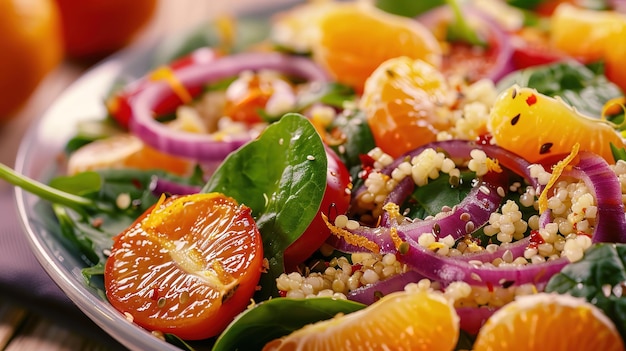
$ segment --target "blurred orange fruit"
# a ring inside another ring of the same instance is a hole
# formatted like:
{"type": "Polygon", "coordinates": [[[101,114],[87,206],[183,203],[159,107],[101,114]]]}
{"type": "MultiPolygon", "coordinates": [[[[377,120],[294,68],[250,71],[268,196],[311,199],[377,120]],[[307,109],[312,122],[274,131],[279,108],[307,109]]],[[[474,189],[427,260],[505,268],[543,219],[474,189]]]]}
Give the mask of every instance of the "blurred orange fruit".
{"type": "Polygon", "coordinates": [[[415,60],[405,56],[390,59],[381,64],[366,81],[365,87],[359,106],[364,110],[369,125],[377,145],[384,151],[393,157],[397,157],[406,152],[425,144],[436,140],[437,134],[441,131],[449,129],[451,125],[445,114],[438,113],[439,108],[450,104],[454,99],[443,74],[433,66],[419,59],[415,60]]]}
{"type": "Polygon", "coordinates": [[[474,351],[541,350],[589,350],[624,351],[624,344],[612,321],[595,306],[582,299],[568,295],[540,293],[533,295],[519,297],[493,314],[480,330],[474,345],[474,351]]]}
{"type": "Polygon", "coordinates": [[[615,45],[620,46],[626,45],[626,37],[619,35],[626,26],[626,14],[621,14],[614,11],[600,11],[581,8],[568,3],[563,3],[557,6],[550,20],[551,32],[551,41],[554,47],[572,56],[583,59],[588,62],[599,60],[605,58],[607,52],[613,50],[615,45]]]}
{"type": "Polygon", "coordinates": [[[332,319],[308,325],[282,338],[272,341],[264,347],[263,351],[294,350],[336,350],[334,351],[363,349],[380,350],[427,350],[431,351],[454,350],[459,336],[459,318],[451,303],[439,292],[418,288],[417,284],[411,284],[403,291],[390,294],[364,309],[345,315],[338,315],[332,319]]]}
{"type": "Polygon", "coordinates": [[[188,175],[192,170],[192,164],[190,161],[163,153],[146,145],[138,138],[129,134],[121,134],[92,142],[76,150],[70,157],[68,161],[68,174],[75,174],[80,172],[114,168],[132,168],[145,170],[156,169],[162,169],[178,175],[188,175]]]}
{"type": "Polygon", "coordinates": [[[346,3],[336,3],[332,6],[328,6],[323,14],[318,16],[319,39],[313,46],[313,56],[315,60],[328,70],[337,81],[352,87],[359,93],[363,91],[364,84],[369,75],[383,62],[393,57],[404,56],[421,59],[437,67],[441,66],[441,47],[431,32],[417,21],[413,19],[387,13],[367,3],[361,2],[350,2],[346,3]]]}
{"type": "Polygon", "coordinates": [[[5,120],[16,113],[34,91],[45,76],[56,67],[62,58],[61,32],[58,9],[52,0],[33,0],[29,1],[9,0],[0,0],[0,91],[2,95],[0,99],[0,120],[5,120]]]}
{"type": "Polygon", "coordinates": [[[65,46],[65,50],[68,56],[83,59],[99,59],[127,45],[133,38],[149,21],[153,16],[157,7],[157,0],[65,0],[56,0],[61,13],[65,46]]]}

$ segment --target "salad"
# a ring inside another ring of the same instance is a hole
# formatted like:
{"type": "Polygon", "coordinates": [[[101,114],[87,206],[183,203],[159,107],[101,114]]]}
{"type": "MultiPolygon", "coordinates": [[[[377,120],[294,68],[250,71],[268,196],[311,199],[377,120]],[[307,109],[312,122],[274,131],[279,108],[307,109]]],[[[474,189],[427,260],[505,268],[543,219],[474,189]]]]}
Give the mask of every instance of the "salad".
{"type": "Polygon", "coordinates": [[[626,274],[623,261],[626,256],[626,144],[623,136],[626,93],[626,7],[622,1],[595,2],[490,0],[409,2],[311,1],[274,15],[265,30],[246,20],[219,19],[190,36],[169,58],[138,79],[120,79],[105,100],[108,116],[79,125],[77,134],[67,144],[61,164],[64,172],[43,185],[0,164],[0,177],[44,199],[58,222],[61,236],[80,251],[86,284],[99,288],[109,303],[132,323],[183,349],[240,350],[342,349],[441,350],[588,349],[624,350],[626,302],[622,295],[626,274]],[[555,337],[552,331],[570,330],[568,337],[555,337]]]}

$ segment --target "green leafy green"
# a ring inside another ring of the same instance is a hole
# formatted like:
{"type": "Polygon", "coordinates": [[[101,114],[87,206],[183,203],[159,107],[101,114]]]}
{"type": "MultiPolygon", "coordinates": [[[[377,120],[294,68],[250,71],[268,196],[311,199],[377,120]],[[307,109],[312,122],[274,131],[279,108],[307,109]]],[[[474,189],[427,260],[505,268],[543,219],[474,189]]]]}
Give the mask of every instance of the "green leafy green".
{"type": "Polygon", "coordinates": [[[501,91],[515,84],[536,89],[540,93],[550,96],[560,96],[565,102],[574,107],[580,112],[588,116],[599,118],[602,114],[603,107],[609,100],[622,96],[620,89],[614,84],[607,80],[602,71],[602,66],[587,66],[575,61],[569,61],[533,67],[511,73],[498,82],[497,89],[501,91]]]}
{"type": "Polygon", "coordinates": [[[377,7],[387,12],[411,18],[426,12],[436,7],[444,5],[447,1],[443,0],[418,0],[420,1],[412,0],[378,0],[374,3],[377,7]]]}
{"type": "Polygon", "coordinates": [[[376,146],[371,130],[367,122],[365,114],[362,110],[354,110],[347,114],[341,114],[337,116],[330,127],[330,134],[340,134],[337,138],[340,142],[335,143],[331,146],[340,159],[349,170],[354,182],[358,179],[358,172],[362,170],[361,155],[365,154],[376,146]]]}
{"type": "Polygon", "coordinates": [[[447,32],[447,40],[453,42],[458,41],[470,44],[476,46],[486,46],[487,44],[484,39],[479,36],[476,30],[469,25],[465,18],[465,17],[457,0],[445,0],[453,12],[454,18],[452,22],[448,25],[447,32]]]}
{"type": "Polygon", "coordinates": [[[281,298],[275,298],[260,303],[239,315],[220,336],[213,347],[212,351],[249,350],[261,350],[266,343],[274,339],[279,338],[312,323],[329,319],[340,313],[349,313],[364,309],[365,305],[353,301],[327,298],[300,299],[281,298]]]}
{"type": "Polygon", "coordinates": [[[411,196],[405,202],[404,206],[410,208],[409,216],[413,218],[424,218],[430,215],[435,215],[441,212],[441,209],[445,206],[453,207],[463,200],[472,188],[471,183],[475,177],[475,173],[471,172],[463,172],[461,176],[460,186],[453,187],[450,183],[449,175],[445,174],[441,174],[437,179],[429,180],[428,184],[420,187],[416,187],[411,196]]]}
{"type": "Polygon", "coordinates": [[[154,56],[153,67],[166,64],[185,56],[197,49],[204,47],[214,47],[219,48],[228,52],[237,52],[249,47],[254,44],[262,42],[268,38],[270,29],[270,24],[267,19],[261,16],[240,16],[237,19],[222,17],[212,21],[205,22],[186,31],[181,32],[176,35],[169,35],[166,39],[159,43],[158,49],[154,56]]]}
{"type": "Polygon", "coordinates": [[[228,156],[212,176],[202,190],[204,192],[218,192],[223,193],[250,207],[263,238],[264,254],[269,261],[269,272],[262,275],[261,288],[258,296],[264,299],[270,296],[279,296],[274,279],[284,272],[283,251],[302,234],[317,213],[326,187],[327,160],[324,146],[320,137],[311,123],[303,115],[287,114],[277,122],[269,126],[259,137],[228,156]]]}
{"type": "Polygon", "coordinates": [[[626,244],[606,244],[602,243],[593,246],[587,250],[582,260],[565,266],[562,271],[552,277],[545,288],[547,292],[567,293],[575,296],[584,298],[589,302],[600,308],[615,324],[621,336],[626,339],[626,296],[624,291],[626,279],[626,244]]]}
{"type": "Polygon", "coordinates": [[[610,147],[612,152],[612,155],[615,161],[621,160],[626,161],[626,149],[624,148],[619,148],[612,143],[610,143],[610,147]]]}
{"type": "Polygon", "coordinates": [[[149,171],[130,169],[111,169],[94,172],[86,172],[71,176],[61,176],[51,179],[48,185],[19,174],[4,164],[0,164],[0,177],[12,184],[32,193],[42,199],[51,203],[53,212],[57,220],[62,237],[76,246],[89,265],[96,265],[105,261],[104,251],[110,249],[113,236],[125,229],[141,214],[157,201],[157,197],[152,193],[151,184],[158,178],[166,179],[184,184],[201,185],[199,177],[183,178],[159,170],[149,171]],[[132,202],[127,208],[117,207],[116,202],[120,194],[128,194],[132,202]]]}

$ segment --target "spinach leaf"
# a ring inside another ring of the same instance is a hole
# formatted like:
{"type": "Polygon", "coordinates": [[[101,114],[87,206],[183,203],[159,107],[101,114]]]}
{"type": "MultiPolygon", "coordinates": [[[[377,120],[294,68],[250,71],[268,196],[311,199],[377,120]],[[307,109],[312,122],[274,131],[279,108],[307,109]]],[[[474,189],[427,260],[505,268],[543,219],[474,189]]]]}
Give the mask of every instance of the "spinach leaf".
{"type": "Polygon", "coordinates": [[[220,336],[213,347],[212,351],[239,350],[261,350],[267,342],[281,337],[301,328],[305,325],[332,318],[339,313],[350,313],[363,309],[365,305],[352,301],[328,298],[301,299],[281,298],[275,298],[260,303],[239,315],[220,336]]]}
{"type": "Polygon", "coordinates": [[[458,204],[465,198],[472,188],[471,183],[475,177],[475,173],[471,172],[462,172],[460,185],[455,187],[451,186],[450,182],[449,175],[442,173],[437,179],[429,180],[428,184],[416,188],[403,206],[410,209],[408,217],[425,219],[426,216],[439,214],[444,206],[452,207],[458,204]]]}
{"type": "Polygon", "coordinates": [[[582,260],[565,266],[561,272],[553,276],[549,281],[545,289],[548,292],[567,293],[575,296],[584,298],[589,302],[600,308],[615,324],[621,336],[626,339],[626,297],[623,293],[626,276],[626,244],[613,244],[604,243],[595,245],[587,250],[582,260]]]}
{"type": "Polygon", "coordinates": [[[605,103],[614,98],[622,96],[622,92],[617,86],[606,79],[599,67],[588,67],[575,61],[569,61],[533,67],[513,72],[502,79],[497,85],[499,92],[515,84],[533,88],[539,92],[549,96],[560,96],[565,102],[574,107],[580,112],[590,117],[600,118],[605,103]]]}
{"type": "Polygon", "coordinates": [[[358,172],[362,170],[361,155],[365,154],[376,146],[371,130],[367,122],[364,112],[360,110],[355,110],[350,113],[337,116],[331,126],[331,135],[340,135],[336,138],[341,142],[334,143],[331,147],[349,170],[352,177],[355,182],[358,178],[358,172]]]}
{"type": "Polygon", "coordinates": [[[277,122],[271,125],[255,140],[250,142],[228,156],[212,176],[202,190],[204,192],[218,192],[223,193],[250,207],[263,238],[264,254],[269,262],[269,272],[261,276],[261,289],[257,295],[263,299],[273,296],[278,296],[275,279],[284,272],[283,251],[303,233],[317,213],[326,187],[327,161],[324,146],[320,137],[311,123],[300,114],[287,114],[277,122]]]}

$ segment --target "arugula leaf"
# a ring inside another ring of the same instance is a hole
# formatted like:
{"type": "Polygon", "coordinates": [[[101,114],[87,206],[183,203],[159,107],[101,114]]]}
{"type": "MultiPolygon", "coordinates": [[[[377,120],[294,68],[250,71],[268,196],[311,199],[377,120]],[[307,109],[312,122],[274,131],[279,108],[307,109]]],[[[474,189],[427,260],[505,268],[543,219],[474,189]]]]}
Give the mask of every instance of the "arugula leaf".
{"type": "Polygon", "coordinates": [[[587,250],[582,260],[565,266],[562,271],[551,278],[544,291],[550,292],[565,293],[584,298],[602,310],[614,323],[622,337],[626,340],[626,297],[624,289],[624,282],[626,282],[626,244],[614,244],[602,243],[593,246],[587,250]]]}
{"type": "Polygon", "coordinates": [[[220,336],[211,351],[242,350],[261,350],[265,344],[274,339],[279,338],[305,326],[305,325],[332,318],[339,313],[351,313],[362,309],[367,306],[353,301],[329,298],[296,299],[286,298],[275,298],[260,303],[239,315],[220,336]]]}
{"type": "Polygon", "coordinates": [[[515,84],[536,89],[540,93],[550,96],[560,96],[565,102],[574,107],[580,112],[588,116],[597,118],[601,116],[604,105],[610,100],[622,96],[621,90],[614,84],[607,80],[601,67],[588,67],[576,61],[566,61],[557,63],[533,67],[513,72],[497,83],[497,90],[502,91],[515,84]]]}
{"type": "Polygon", "coordinates": [[[264,254],[269,262],[269,272],[261,277],[261,289],[257,295],[261,298],[265,299],[271,296],[278,296],[275,279],[284,272],[283,251],[303,233],[317,213],[326,187],[327,165],[327,158],[322,140],[311,123],[304,116],[292,113],[284,116],[277,122],[271,125],[255,140],[250,142],[228,156],[204,186],[201,192],[220,192],[235,199],[251,209],[263,238],[264,254]]]}

